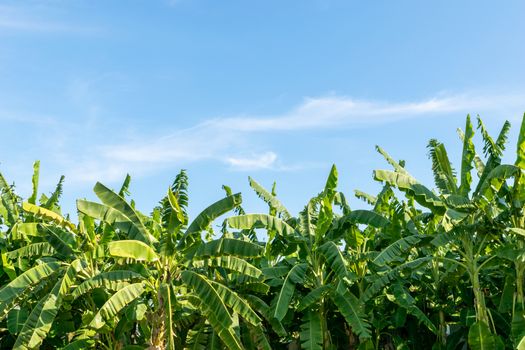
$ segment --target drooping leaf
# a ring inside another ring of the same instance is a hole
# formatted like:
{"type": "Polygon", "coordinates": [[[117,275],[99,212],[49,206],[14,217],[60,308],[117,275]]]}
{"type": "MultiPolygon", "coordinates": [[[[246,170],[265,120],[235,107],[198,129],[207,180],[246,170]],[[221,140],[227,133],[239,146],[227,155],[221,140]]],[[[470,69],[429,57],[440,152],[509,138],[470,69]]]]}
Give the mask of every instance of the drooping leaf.
{"type": "MultiPolygon", "coordinates": [[[[125,233],[126,237],[135,240],[146,242],[148,238],[144,236],[144,230],[139,229],[139,226],[135,225],[125,214],[107,205],[84,200],[77,200],[77,209],[82,213],[94,219],[102,221],[125,233]]],[[[100,243],[105,243],[111,240],[106,237],[112,233],[110,227],[106,227],[103,236],[100,240],[100,243]]]]}
{"type": "Polygon", "coordinates": [[[272,230],[276,231],[279,235],[292,235],[295,231],[291,226],[284,221],[276,217],[265,214],[246,214],[248,215],[243,215],[231,217],[227,219],[228,225],[233,228],[240,229],[265,228],[268,230],[272,230]]]}
{"type": "Polygon", "coordinates": [[[93,318],[89,325],[90,328],[95,329],[99,329],[104,326],[108,320],[112,320],[122,309],[140,296],[145,290],[143,282],[134,283],[122,288],[112,295],[100,309],[93,318]]]}
{"type": "MultiPolygon", "coordinates": [[[[12,349],[23,350],[29,350],[38,347],[42,339],[41,335],[38,333],[34,340],[32,340],[33,331],[36,329],[36,324],[41,323],[48,324],[54,320],[54,315],[48,316],[43,310],[45,304],[49,304],[50,301],[55,301],[55,297],[51,294],[48,294],[43,297],[36,305],[32,310],[29,316],[26,321],[22,327],[21,331],[12,349]],[[26,328],[25,333],[24,328],[26,328]]],[[[43,333],[42,336],[46,336],[43,333]]]]}
{"type": "Polygon", "coordinates": [[[200,275],[190,270],[186,270],[181,273],[181,277],[184,282],[197,296],[200,301],[200,307],[213,328],[225,345],[231,349],[243,349],[240,340],[232,328],[233,320],[220,296],[207,279],[200,275]]]}
{"type": "Polygon", "coordinates": [[[72,256],[73,252],[73,249],[75,245],[75,239],[73,235],[69,232],[49,225],[40,225],[46,233],[46,239],[56,252],[64,257],[72,256]]]}
{"type": "Polygon", "coordinates": [[[213,221],[218,217],[233,209],[242,203],[241,193],[237,193],[226,197],[212,204],[205,209],[192,221],[181,240],[179,244],[179,248],[184,246],[186,244],[192,245],[200,236],[196,237],[195,236],[206,230],[213,221]]]}
{"type": "Polygon", "coordinates": [[[221,267],[231,271],[234,271],[249,277],[258,278],[261,276],[262,272],[258,268],[244,260],[233,256],[220,256],[222,257],[207,258],[204,260],[194,260],[192,264],[196,267],[210,266],[215,267],[221,267]]]}
{"type": "Polygon", "coordinates": [[[376,197],[364,192],[359,190],[355,190],[354,193],[356,197],[362,200],[371,205],[373,205],[376,203],[377,199],[376,197]]]}
{"type": "Polygon", "coordinates": [[[447,206],[453,209],[457,210],[461,210],[466,212],[470,212],[476,209],[475,208],[475,207],[468,197],[459,195],[447,195],[445,198],[445,202],[447,206]]]}
{"type": "Polygon", "coordinates": [[[338,191],[337,191],[334,196],[333,202],[336,206],[340,207],[343,213],[343,215],[350,213],[351,209],[346,197],[342,192],[338,191]]]}
{"type": "Polygon", "coordinates": [[[439,214],[445,211],[445,207],[442,200],[426,187],[418,183],[415,179],[406,176],[402,174],[384,170],[374,170],[374,179],[378,181],[382,181],[403,191],[412,196],[419,204],[432,210],[439,214]]]}
{"type": "Polygon", "coordinates": [[[117,241],[112,241],[104,245],[98,246],[96,251],[94,253],[96,257],[112,256],[110,257],[129,258],[137,261],[156,262],[159,258],[154,249],[141,241],[135,240],[119,240],[117,241]]]}
{"type": "Polygon", "coordinates": [[[318,311],[309,311],[304,314],[302,321],[300,334],[301,346],[302,349],[315,350],[323,350],[323,337],[321,323],[321,319],[320,315],[318,311]]]}
{"type": "Polygon", "coordinates": [[[344,216],[341,220],[351,222],[355,224],[362,224],[371,226],[377,228],[384,228],[390,223],[389,220],[378,214],[373,211],[367,210],[352,210],[348,215],[344,216]]]}
{"type": "Polygon", "coordinates": [[[26,202],[23,202],[23,210],[25,211],[41,217],[47,220],[54,222],[60,226],[66,227],[71,230],[75,230],[76,226],[64,218],[60,215],[48,209],[26,202]]]}
{"type": "Polygon", "coordinates": [[[69,265],[61,279],[57,282],[49,293],[41,299],[31,312],[20,332],[14,345],[13,349],[20,350],[25,350],[39,347],[48,334],[58,312],[61,307],[63,298],[67,295],[71,286],[75,281],[76,275],[82,268],[82,261],[77,259],[69,265]]]}
{"type": "Polygon", "coordinates": [[[393,166],[395,172],[399,173],[414,181],[415,183],[415,179],[406,171],[406,169],[397,162],[385,151],[380,147],[376,145],[376,150],[386,159],[389,164],[393,166]]]}
{"type": "Polygon", "coordinates": [[[47,242],[41,242],[39,243],[34,243],[24,246],[20,248],[6,253],[6,256],[10,259],[16,259],[19,257],[30,257],[35,258],[33,257],[48,256],[53,255],[55,252],[54,248],[47,242]]]}
{"type": "Polygon", "coordinates": [[[387,265],[393,261],[397,260],[407,251],[412,248],[421,241],[422,237],[421,235],[413,235],[411,236],[404,237],[394,242],[382,250],[372,261],[374,264],[381,265],[387,265]]]}
{"type": "Polygon", "coordinates": [[[287,312],[294,294],[296,284],[301,283],[304,279],[307,269],[307,265],[303,263],[293,266],[289,271],[285,279],[282,287],[277,297],[276,307],[273,315],[276,319],[281,320],[283,319],[287,312]]]}
{"type": "Polygon", "coordinates": [[[17,222],[16,224],[12,226],[11,232],[12,236],[12,239],[16,240],[23,239],[26,237],[40,237],[41,233],[39,232],[38,227],[39,223],[33,222],[17,222]]]}
{"type": "Polygon", "coordinates": [[[249,304],[245,301],[235,292],[225,286],[221,284],[216,282],[210,281],[211,284],[217,292],[217,293],[227,306],[244,319],[250,323],[255,326],[260,324],[261,320],[257,314],[253,311],[249,304]]]}
{"type": "Polygon", "coordinates": [[[49,262],[34,267],[28,270],[16,278],[0,290],[0,320],[4,318],[9,310],[15,306],[11,303],[27,289],[43,280],[52,274],[58,269],[60,268],[60,264],[56,262],[49,262]]]}
{"type": "Polygon", "coordinates": [[[157,241],[146,229],[142,221],[136,211],[120,196],[102,184],[98,182],[97,183],[94,188],[94,192],[101,201],[110,208],[114,209],[124,215],[133,225],[140,234],[135,238],[149,244],[154,243],[157,241]]]}
{"type": "Polygon", "coordinates": [[[233,255],[239,257],[256,257],[261,255],[263,251],[263,247],[255,243],[236,239],[223,237],[219,239],[214,240],[201,244],[195,254],[195,256],[206,257],[228,255],[233,255]]]}
{"type": "Polygon", "coordinates": [[[114,271],[103,272],[91,278],[84,281],[73,290],[72,297],[74,299],[78,298],[78,297],[91,291],[96,288],[103,288],[112,291],[117,291],[135,281],[143,279],[141,275],[133,271],[121,270],[112,270],[114,271]]]}
{"type": "Polygon", "coordinates": [[[345,265],[345,261],[339,249],[333,241],[328,241],[319,248],[319,252],[325,257],[326,261],[326,265],[332,270],[333,270],[340,280],[347,278],[348,272],[345,265]]]}
{"type": "Polygon", "coordinates": [[[211,283],[204,277],[190,270],[184,270],[181,275],[182,280],[193,290],[201,301],[203,307],[210,311],[210,315],[213,319],[213,321],[209,321],[226,328],[230,327],[233,321],[224,303],[211,283]]]}
{"type": "Polygon", "coordinates": [[[365,315],[362,305],[357,297],[340,284],[336,291],[332,292],[332,299],[338,310],[343,316],[348,324],[352,329],[353,332],[358,335],[361,340],[366,339],[371,337],[371,327],[365,315]]]}
{"type": "Polygon", "coordinates": [[[309,308],[315,304],[322,298],[326,295],[331,291],[331,285],[323,285],[309,292],[305,297],[301,299],[297,307],[297,310],[300,311],[305,310],[303,309],[309,308]]]}

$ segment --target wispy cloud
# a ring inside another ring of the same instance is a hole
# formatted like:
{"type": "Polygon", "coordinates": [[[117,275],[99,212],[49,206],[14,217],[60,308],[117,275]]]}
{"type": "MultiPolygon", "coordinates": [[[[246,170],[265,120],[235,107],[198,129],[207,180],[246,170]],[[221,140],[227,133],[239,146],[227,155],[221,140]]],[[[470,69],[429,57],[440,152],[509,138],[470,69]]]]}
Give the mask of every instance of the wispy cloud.
{"type": "Polygon", "coordinates": [[[273,152],[264,152],[266,153],[253,155],[250,157],[227,157],[226,162],[231,165],[233,169],[246,171],[248,170],[270,169],[274,166],[277,159],[277,155],[273,152]]]}
{"type": "Polygon", "coordinates": [[[101,179],[107,181],[121,179],[127,171],[139,176],[158,171],[168,167],[179,167],[191,162],[202,161],[210,161],[221,162],[233,170],[274,170],[301,169],[301,164],[282,166],[278,152],[272,144],[264,142],[264,133],[287,131],[299,132],[311,129],[361,128],[413,118],[437,117],[453,113],[462,118],[469,112],[505,110],[521,111],[525,109],[525,94],[500,95],[460,94],[452,96],[440,96],[420,101],[406,102],[384,102],[360,100],[347,97],[335,96],[305,99],[303,103],[283,114],[263,117],[248,116],[217,118],[200,123],[191,128],[176,130],[166,134],[145,135],[122,142],[100,145],[82,157],[75,156],[69,167],[70,178],[80,182],[101,179]],[[259,141],[253,141],[256,134],[259,141]]]}
{"type": "Polygon", "coordinates": [[[508,95],[487,95],[469,94],[435,97],[421,101],[396,103],[377,101],[370,101],[338,96],[332,97],[308,98],[301,104],[287,113],[276,116],[263,118],[259,117],[237,117],[214,120],[208,123],[222,126],[241,131],[301,130],[302,129],[367,126],[424,116],[430,117],[440,114],[454,112],[466,112],[474,113],[481,110],[517,107],[525,108],[525,93],[508,95]]]}

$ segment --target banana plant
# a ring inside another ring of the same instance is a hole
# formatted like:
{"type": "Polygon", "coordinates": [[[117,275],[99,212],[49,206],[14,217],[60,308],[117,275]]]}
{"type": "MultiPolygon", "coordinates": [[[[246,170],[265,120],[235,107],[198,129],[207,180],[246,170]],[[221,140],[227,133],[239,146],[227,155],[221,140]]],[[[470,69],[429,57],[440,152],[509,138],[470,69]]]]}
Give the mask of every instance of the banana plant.
{"type": "Polygon", "coordinates": [[[0,322],[7,322],[8,336],[2,338],[2,346],[9,346],[15,349],[30,349],[39,347],[50,333],[55,334],[47,343],[57,346],[62,344],[59,339],[71,328],[72,312],[64,312],[59,315],[59,311],[68,307],[67,297],[70,287],[75,283],[75,276],[86,268],[85,262],[79,256],[79,247],[82,240],[78,235],[77,227],[60,214],[60,207],[58,203],[62,190],[63,176],[60,180],[55,190],[49,197],[41,194],[40,205],[36,204],[38,191],[39,169],[39,162],[35,162],[32,180],[33,184],[33,191],[27,202],[23,202],[12,187],[7,186],[4,178],[0,175],[2,187],[2,209],[4,221],[7,227],[2,254],[3,270],[9,278],[0,288],[0,322]]]}
{"type": "Polygon", "coordinates": [[[342,246],[350,244],[348,238],[351,234],[344,224],[351,224],[353,229],[360,225],[383,227],[388,224],[388,220],[373,211],[363,210],[351,211],[343,194],[337,191],[338,170],[333,166],[327,179],[324,190],[318,195],[311,199],[297,218],[292,217],[275,195],[274,191],[270,192],[250,178],[250,184],[259,196],[269,204],[269,214],[247,214],[227,218],[228,225],[234,229],[248,230],[262,228],[267,231],[266,254],[263,263],[263,272],[267,279],[266,283],[272,286],[275,296],[262,301],[269,306],[270,317],[267,321],[287,326],[288,342],[309,349],[327,349],[353,346],[358,342],[357,338],[364,342],[372,336],[371,326],[361,301],[349,286],[353,285],[357,278],[355,268],[350,266],[342,246]],[[329,325],[336,322],[344,324],[345,330],[338,332],[329,325]]]}
{"type": "Polygon", "coordinates": [[[463,145],[460,170],[455,172],[444,145],[433,138],[428,145],[435,190],[420,183],[407,170],[403,161],[397,161],[377,146],[377,150],[394,169],[374,171],[374,178],[384,186],[375,196],[357,190],[354,195],[368,204],[366,209],[351,209],[344,195],[337,190],[338,174],[334,165],[322,191],[310,200],[299,214],[294,217],[277,197],[275,182],[270,191],[249,177],[249,185],[268,206],[268,213],[247,214],[241,206],[241,196],[224,185],[226,196],[205,209],[190,222],[188,215],[188,177],[182,170],[157,206],[148,214],[141,213],[130,198],[129,174],[117,192],[98,182],[93,189],[100,201],[77,200],[78,219],[61,214],[60,201],[64,177],[49,195],[39,194],[39,161],[33,165],[32,191],[25,201],[0,173],[0,348],[41,349],[331,349],[342,348],[362,350],[397,349],[525,349],[525,115],[518,136],[516,160],[504,165],[502,159],[511,124],[505,123],[498,136],[493,139],[479,117],[476,131],[469,116],[463,130],[457,130],[463,145]],[[481,149],[474,146],[475,136],[482,141],[481,149]]]}
{"type": "MultiPolygon", "coordinates": [[[[4,253],[4,260],[11,262],[26,259],[26,270],[13,269],[15,273],[21,272],[0,290],[0,317],[7,320],[8,329],[16,336],[13,349],[34,349],[45,343],[56,347],[65,346],[65,341],[74,337],[74,341],[65,348],[110,347],[148,343],[151,349],[181,347],[187,342],[207,347],[202,335],[197,340],[189,330],[196,325],[210,332],[210,342],[233,349],[244,348],[234,325],[239,317],[247,320],[254,329],[260,326],[260,318],[239,295],[219,282],[215,274],[220,273],[227,277],[233,273],[257,281],[262,272],[242,258],[261,255],[262,248],[255,243],[226,238],[215,240],[204,246],[200,237],[201,231],[208,229],[215,218],[240,204],[241,198],[239,194],[229,196],[205,209],[189,226],[185,208],[187,204],[186,175],[182,171],[160,206],[149,219],[124,200],[129,177],[118,194],[99,183],[94,188],[103,204],[78,200],[79,225],[73,224],[56,212],[58,195],[52,195],[41,207],[29,202],[24,202],[16,220],[11,221],[9,238],[20,237],[31,242],[4,253]],[[183,250],[177,250],[177,244],[188,246],[183,250]]],[[[11,211],[20,209],[13,204],[11,211]]]]}
{"type": "Polygon", "coordinates": [[[510,268],[507,268],[498,307],[498,313],[510,315],[510,331],[508,335],[517,350],[525,347],[525,306],[523,285],[525,276],[525,262],[523,258],[525,254],[525,213],[524,208],[525,200],[525,115],[521,126],[516,149],[517,153],[514,165],[515,174],[513,184],[504,183],[498,194],[501,212],[500,217],[506,217],[505,226],[501,229],[505,232],[501,235],[502,245],[495,255],[507,261],[510,268]]]}
{"type": "Polygon", "coordinates": [[[474,349],[503,348],[503,343],[497,335],[496,325],[493,321],[493,316],[485,300],[485,288],[481,284],[482,268],[489,267],[496,262],[497,256],[490,252],[499,246],[502,230],[505,226],[505,211],[502,207],[501,192],[506,190],[508,186],[506,180],[513,177],[519,179],[522,171],[519,167],[500,163],[510,125],[507,121],[496,140],[491,138],[479,117],[478,124],[484,143],[484,151],[488,159],[484,164],[475,151],[473,142],[474,130],[469,117],[467,117],[465,131],[460,133],[463,139],[463,149],[459,184],[443,144],[435,140],[429,141],[430,156],[438,195],[421,184],[403,169],[394,164],[394,171],[378,170],[374,172],[374,178],[402,190],[408,198],[415,201],[420,205],[430,210],[429,214],[438,224],[437,235],[433,242],[437,246],[454,253],[445,255],[436,254],[433,258],[442,263],[451,263],[463,271],[469,279],[473,296],[473,304],[476,320],[470,327],[468,338],[469,345],[474,349]],[[473,189],[471,170],[477,168],[479,179],[477,186],[473,189]]]}
{"type": "MultiPolygon", "coordinates": [[[[435,322],[428,314],[428,304],[426,298],[412,292],[414,285],[422,284],[422,277],[427,275],[430,258],[423,253],[423,249],[430,239],[422,233],[428,228],[421,220],[421,212],[412,201],[402,202],[397,199],[392,188],[387,183],[376,197],[356,190],[356,196],[374,207],[372,208],[377,218],[364,229],[360,229],[359,225],[349,225],[343,221],[346,234],[345,256],[356,276],[354,289],[369,316],[373,331],[373,338],[362,344],[361,348],[378,349],[384,347],[411,347],[416,346],[431,347],[438,332],[435,322]],[[408,338],[405,329],[410,332],[408,338]],[[378,218],[384,218],[381,222],[378,218]]],[[[378,148],[380,152],[393,162],[383,150],[378,148]]],[[[400,168],[403,162],[397,163],[400,168]]]]}
{"type": "MultiPolygon", "coordinates": [[[[205,242],[201,233],[212,231],[211,223],[218,217],[240,205],[241,194],[230,195],[214,203],[203,211],[190,223],[186,214],[187,196],[187,176],[183,170],[178,176],[158,208],[148,217],[141,214],[121,196],[98,182],[94,189],[102,203],[79,200],[77,204],[79,212],[92,220],[103,223],[99,242],[109,240],[114,250],[121,251],[124,244],[142,245],[148,248],[138,252],[151,251],[150,258],[141,260],[135,255],[124,256],[131,261],[113,260],[106,264],[105,270],[81,283],[110,290],[115,293],[100,307],[90,323],[78,334],[77,341],[81,342],[93,335],[102,331],[109,321],[122,314],[135,314],[124,309],[144,305],[150,309],[140,314],[140,318],[127,317],[117,318],[106,330],[124,342],[146,332],[150,336],[146,341],[150,349],[173,349],[191,345],[193,348],[226,347],[230,349],[244,349],[238,325],[240,319],[246,321],[252,331],[261,326],[261,319],[245,300],[228,286],[236,278],[244,278],[255,283],[259,282],[262,272],[245,259],[258,257],[264,249],[258,244],[233,238],[222,237],[205,242]],[[111,285],[111,279],[99,277],[104,273],[108,274],[115,270],[136,271],[143,270],[143,281],[135,283],[127,282],[129,286],[114,290],[124,284],[111,285]],[[133,288],[133,293],[123,288],[133,288]]],[[[105,250],[102,244],[95,243],[95,255],[105,250]]],[[[128,341],[129,345],[145,345],[128,341]]]]}

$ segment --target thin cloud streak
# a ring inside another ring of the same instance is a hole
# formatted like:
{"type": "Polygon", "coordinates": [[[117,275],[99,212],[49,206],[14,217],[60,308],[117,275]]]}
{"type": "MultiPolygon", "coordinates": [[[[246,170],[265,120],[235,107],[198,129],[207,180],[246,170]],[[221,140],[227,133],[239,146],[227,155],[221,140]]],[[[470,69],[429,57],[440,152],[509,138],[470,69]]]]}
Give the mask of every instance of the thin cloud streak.
{"type": "Polygon", "coordinates": [[[236,130],[253,132],[272,131],[301,130],[317,128],[327,129],[341,126],[348,127],[360,127],[374,125],[419,117],[424,115],[430,117],[439,114],[454,112],[471,112],[488,109],[500,108],[500,106],[525,108],[525,94],[490,96],[462,94],[464,95],[437,97],[418,102],[396,103],[378,102],[354,99],[346,97],[327,97],[306,99],[304,103],[287,113],[279,116],[265,118],[243,117],[237,117],[213,120],[208,123],[236,130]]]}
{"type": "Polygon", "coordinates": [[[303,103],[284,114],[268,117],[235,117],[211,119],[190,128],[178,130],[166,136],[149,136],[119,144],[101,146],[88,158],[70,168],[70,178],[79,181],[91,181],[95,179],[103,179],[110,181],[121,179],[127,171],[137,175],[145,175],[166,168],[199,161],[216,161],[221,162],[236,171],[256,170],[266,170],[283,171],[289,169],[303,169],[303,165],[299,164],[283,167],[278,163],[279,157],[276,150],[269,150],[267,145],[255,145],[253,139],[253,133],[289,131],[303,131],[320,128],[325,129],[367,127],[403,120],[435,117],[448,113],[457,113],[461,117],[470,112],[481,111],[497,111],[503,105],[505,109],[520,110],[525,109],[525,95],[516,94],[495,96],[467,94],[437,97],[421,101],[402,103],[393,103],[358,100],[346,97],[326,97],[306,99],[303,103]]]}

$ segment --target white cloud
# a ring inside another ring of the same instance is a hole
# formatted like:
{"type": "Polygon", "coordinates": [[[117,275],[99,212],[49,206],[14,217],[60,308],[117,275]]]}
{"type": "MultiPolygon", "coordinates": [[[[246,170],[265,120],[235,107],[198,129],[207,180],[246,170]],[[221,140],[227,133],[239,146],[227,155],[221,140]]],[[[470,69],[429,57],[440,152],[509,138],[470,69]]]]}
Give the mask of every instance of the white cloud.
{"type": "Polygon", "coordinates": [[[250,156],[252,157],[230,157],[226,158],[226,162],[232,166],[232,168],[239,170],[250,170],[269,169],[273,167],[277,159],[277,155],[273,152],[266,152],[266,153],[255,155],[250,156]]]}
{"type": "Polygon", "coordinates": [[[250,116],[217,118],[206,121],[189,128],[176,130],[168,133],[153,134],[131,138],[124,142],[107,143],[103,142],[96,147],[90,146],[88,155],[71,154],[65,168],[70,181],[91,182],[95,180],[111,181],[120,180],[128,171],[138,177],[170,167],[181,167],[191,162],[210,160],[224,163],[234,170],[286,170],[301,169],[304,165],[296,164],[284,166],[280,165],[278,151],[261,140],[260,134],[265,132],[294,131],[298,132],[311,129],[333,129],[363,127],[376,127],[380,124],[413,118],[425,118],[452,114],[462,119],[468,113],[509,110],[522,112],[525,108],[525,95],[496,95],[463,94],[451,96],[441,96],[420,101],[406,102],[384,102],[361,100],[336,96],[305,99],[303,103],[283,114],[264,117],[254,117],[250,116]],[[256,133],[259,141],[254,141],[256,133]],[[268,150],[261,152],[261,148],[268,150]]]}
{"type": "Polygon", "coordinates": [[[310,98],[289,112],[281,115],[266,118],[254,117],[237,117],[215,120],[211,124],[225,125],[229,128],[241,131],[299,130],[304,129],[366,126],[412,118],[453,112],[474,113],[485,109],[513,108],[517,107],[525,109],[525,94],[501,95],[493,95],[462,94],[458,95],[435,97],[421,101],[394,103],[375,101],[360,100],[347,97],[332,97],[310,98]]]}

